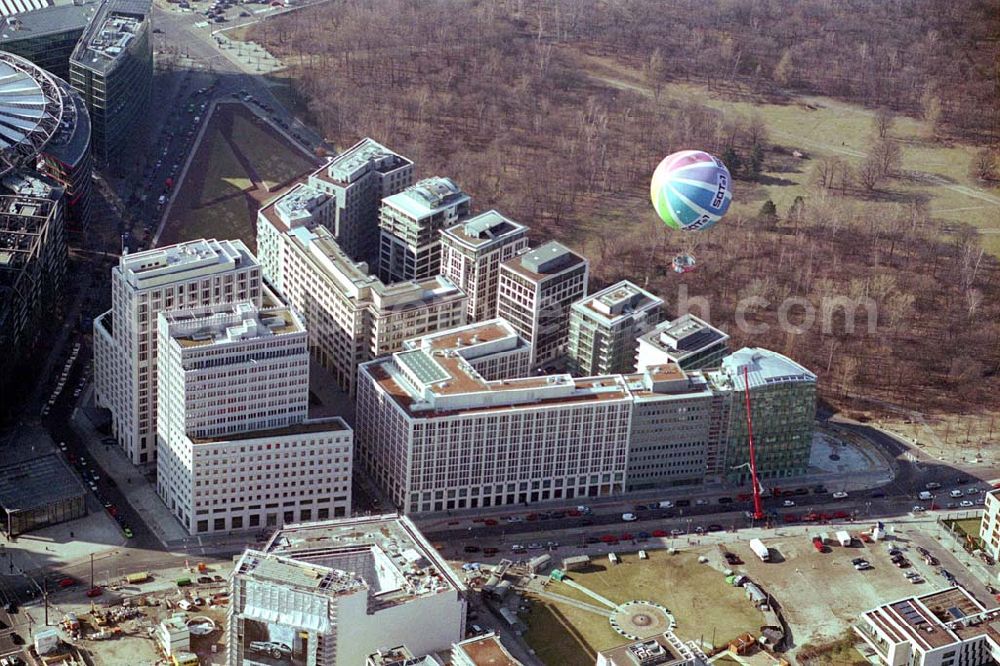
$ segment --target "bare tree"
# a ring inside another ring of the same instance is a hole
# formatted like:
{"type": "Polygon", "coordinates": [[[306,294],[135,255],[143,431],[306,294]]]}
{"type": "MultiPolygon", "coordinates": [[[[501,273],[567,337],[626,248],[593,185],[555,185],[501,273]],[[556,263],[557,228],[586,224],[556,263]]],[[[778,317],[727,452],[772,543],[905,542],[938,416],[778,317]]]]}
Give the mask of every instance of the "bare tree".
{"type": "Polygon", "coordinates": [[[789,86],[793,79],[794,73],[794,66],[790,49],[785,49],[782,54],[780,59],[775,67],[774,74],[774,78],[776,82],[785,87],[789,86]]]}
{"type": "Polygon", "coordinates": [[[890,132],[893,126],[895,119],[894,115],[890,109],[886,107],[880,107],[877,111],[873,119],[875,131],[879,139],[883,140],[887,139],[890,132]]]}
{"type": "Polygon", "coordinates": [[[901,166],[902,160],[902,153],[899,143],[888,139],[884,139],[877,142],[873,147],[869,155],[877,164],[880,178],[886,178],[893,177],[897,175],[901,166]]]}
{"type": "Polygon", "coordinates": [[[881,162],[876,155],[869,154],[858,168],[856,172],[858,182],[868,191],[874,191],[877,187],[883,176],[883,171],[881,162]]]}
{"type": "Polygon", "coordinates": [[[971,167],[971,172],[974,178],[978,180],[988,182],[997,180],[997,155],[996,151],[988,147],[984,147],[976,152],[972,160],[971,167]]]}

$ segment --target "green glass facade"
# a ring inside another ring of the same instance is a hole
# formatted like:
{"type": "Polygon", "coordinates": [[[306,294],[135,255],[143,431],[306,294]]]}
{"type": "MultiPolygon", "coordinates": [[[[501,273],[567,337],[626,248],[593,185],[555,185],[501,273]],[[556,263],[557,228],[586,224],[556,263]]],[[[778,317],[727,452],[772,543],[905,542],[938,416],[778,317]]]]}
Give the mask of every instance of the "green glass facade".
{"type": "Polygon", "coordinates": [[[149,110],[153,73],[153,56],[147,6],[142,12],[142,4],[123,0],[107,0],[81,40],[70,62],[70,84],[81,95],[89,112],[91,124],[91,148],[95,159],[99,165],[113,165],[122,157],[135,131],[149,110]],[[139,22],[134,32],[120,32],[132,36],[121,50],[105,45],[95,46],[96,41],[103,33],[102,27],[117,19],[133,19],[139,22]]]}
{"type": "MultiPolygon", "coordinates": [[[[759,479],[773,479],[801,475],[807,473],[815,419],[816,389],[815,381],[796,381],[784,383],[775,383],[751,387],[751,407],[756,462],[759,479]]],[[[744,390],[731,393],[731,407],[726,459],[731,480],[742,483],[750,480],[750,470],[746,465],[749,461],[749,443],[744,390]]]]}
{"type": "Polygon", "coordinates": [[[8,51],[24,58],[55,75],[65,80],[69,78],[71,55],[83,32],[84,26],[81,22],[79,26],[53,33],[40,35],[28,33],[22,38],[17,38],[17,32],[12,37],[0,43],[0,50],[8,51]]]}

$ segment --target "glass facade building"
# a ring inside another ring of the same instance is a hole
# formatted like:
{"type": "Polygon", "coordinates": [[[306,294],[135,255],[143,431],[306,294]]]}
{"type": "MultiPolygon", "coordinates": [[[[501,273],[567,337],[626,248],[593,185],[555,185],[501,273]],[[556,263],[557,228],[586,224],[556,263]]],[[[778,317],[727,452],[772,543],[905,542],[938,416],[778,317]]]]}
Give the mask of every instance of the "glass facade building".
{"type": "Polygon", "coordinates": [[[95,160],[102,165],[114,164],[122,155],[132,135],[149,109],[153,70],[153,59],[149,17],[151,6],[149,0],[105,0],[75,49],[70,61],[70,83],[81,96],[90,114],[91,128],[91,147],[95,160]]]}

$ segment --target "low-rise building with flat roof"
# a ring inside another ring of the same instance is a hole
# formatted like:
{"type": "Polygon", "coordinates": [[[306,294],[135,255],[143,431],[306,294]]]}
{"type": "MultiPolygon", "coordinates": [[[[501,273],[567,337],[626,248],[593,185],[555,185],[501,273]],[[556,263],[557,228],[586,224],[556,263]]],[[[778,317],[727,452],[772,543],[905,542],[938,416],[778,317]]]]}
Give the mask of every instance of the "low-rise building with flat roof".
{"type": "Polygon", "coordinates": [[[473,637],[455,644],[451,653],[451,666],[523,666],[523,662],[513,657],[501,641],[499,636],[493,632],[473,637]]]}
{"type": "Polygon", "coordinates": [[[405,646],[413,655],[425,655],[447,650],[464,635],[466,587],[409,519],[392,515],[381,515],[288,526],[276,532],[261,550],[248,550],[242,555],[230,579],[230,617],[227,630],[228,665],[235,666],[283,658],[284,662],[332,666],[343,664],[364,664],[372,655],[391,653],[395,646],[405,646]]]}
{"type": "MultiPolygon", "coordinates": [[[[4,463],[0,465],[0,506],[4,513],[3,523],[0,529],[10,538],[43,527],[76,519],[87,515],[86,496],[88,492],[78,477],[56,453],[34,453],[23,445],[18,447],[8,446],[2,450],[4,463]]],[[[48,449],[52,442],[46,442],[38,447],[48,449]]]]}
{"type": "Polygon", "coordinates": [[[640,369],[648,365],[657,365],[668,362],[675,363],[685,370],[692,370],[718,367],[724,357],[729,354],[729,335],[690,313],[672,320],[664,321],[638,337],[637,366],[640,369]]]}
{"type": "Polygon", "coordinates": [[[708,663],[706,655],[693,643],[685,644],[670,631],[654,636],[600,651],[595,666],[703,666],[708,663]]]}
{"type": "Polygon", "coordinates": [[[1000,608],[995,607],[988,609],[962,587],[953,587],[903,599],[864,612],[853,629],[875,653],[879,663],[888,666],[985,666],[1000,661],[1000,608]]]}

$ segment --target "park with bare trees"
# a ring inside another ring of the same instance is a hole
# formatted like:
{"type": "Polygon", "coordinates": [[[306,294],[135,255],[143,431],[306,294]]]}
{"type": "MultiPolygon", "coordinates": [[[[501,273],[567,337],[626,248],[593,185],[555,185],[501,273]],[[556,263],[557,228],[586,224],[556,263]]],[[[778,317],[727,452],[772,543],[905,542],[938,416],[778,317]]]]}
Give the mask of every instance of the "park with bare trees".
{"type": "Polygon", "coordinates": [[[1000,18],[985,3],[969,0],[942,4],[930,0],[842,3],[825,0],[753,2],[631,0],[584,4],[573,0],[342,0],[260,22],[250,35],[284,60],[309,120],[339,147],[369,135],[416,161],[421,176],[450,175],[471,195],[476,209],[496,208],[531,227],[535,239],[556,238],[584,251],[592,261],[592,289],[626,277],[664,297],[671,312],[685,299],[708,303],[712,322],[731,331],[735,345],[762,345],[788,354],[819,373],[825,400],[859,415],[879,401],[933,413],[961,413],[997,407],[1000,363],[1000,191],[995,190],[1000,129],[1000,18]],[[695,246],[701,268],[679,278],[669,268],[683,241],[660,225],[648,201],[648,179],[658,160],[671,151],[695,147],[720,155],[736,177],[736,202],[727,219],[695,246]],[[874,325],[867,325],[867,312],[835,312],[825,326],[805,325],[810,311],[821,312],[824,298],[876,304],[874,325]],[[737,309],[749,297],[756,307],[737,309]]]}

